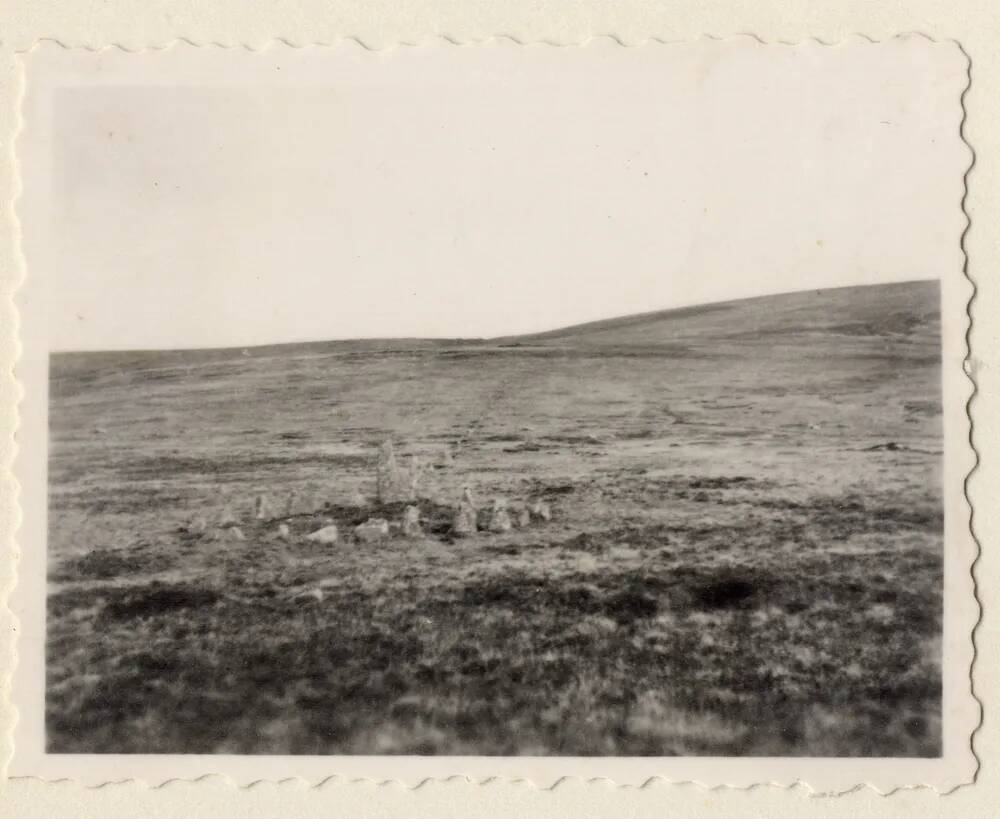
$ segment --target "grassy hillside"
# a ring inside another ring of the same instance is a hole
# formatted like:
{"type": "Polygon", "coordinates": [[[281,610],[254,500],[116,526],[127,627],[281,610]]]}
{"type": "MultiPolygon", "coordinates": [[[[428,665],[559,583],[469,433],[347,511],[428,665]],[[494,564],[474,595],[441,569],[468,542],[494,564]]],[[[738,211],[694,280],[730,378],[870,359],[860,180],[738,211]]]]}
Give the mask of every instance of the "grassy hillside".
{"type": "Polygon", "coordinates": [[[53,750],[146,752],[934,755],[940,748],[941,489],[940,351],[937,283],[914,283],[783,295],[618,319],[528,336],[488,340],[330,342],[239,350],[64,354],[51,361],[48,674],[49,746],[53,750]],[[387,438],[429,466],[419,490],[425,537],[354,543],[350,528],[370,516],[402,514],[374,499],[374,451],[387,438]],[[493,498],[548,501],[554,517],[507,533],[451,537],[446,523],[466,486],[484,507],[493,498]],[[245,541],[189,525],[198,515],[215,525],[227,504],[239,515],[245,541]],[[348,535],[336,546],[318,546],[304,536],[331,521],[348,535]],[[255,521],[251,508],[258,493],[268,498],[269,515],[255,521]]]}

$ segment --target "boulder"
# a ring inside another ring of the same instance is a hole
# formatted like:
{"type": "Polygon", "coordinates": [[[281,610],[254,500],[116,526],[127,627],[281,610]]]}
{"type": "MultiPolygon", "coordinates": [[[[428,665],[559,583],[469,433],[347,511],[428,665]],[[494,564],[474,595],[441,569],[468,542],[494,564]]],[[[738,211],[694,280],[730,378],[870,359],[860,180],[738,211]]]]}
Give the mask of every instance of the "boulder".
{"type": "Polygon", "coordinates": [[[420,511],[418,507],[411,505],[406,508],[402,522],[402,532],[405,537],[418,537],[422,535],[422,531],[420,521],[420,511]]]}
{"type": "Polygon", "coordinates": [[[378,542],[388,538],[390,529],[388,521],[381,518],[371,518],[355,527],[354,533],[358,540],[365,543],[378,542]]]}
{"type": "Polygon", "coordinates": [[[333,544],[338,542],[339,538],[338,527],[334,524],[329,524],[306,536],[306,540],[323,544],[333,544]]]}
{"type": "Polygon", "coordinates": [[[510,531],[513,525],[507,507],[507,500],[500,498],[494,500],[490,513],[488,525],[488,531],[495,533],[504,533],[510,531]]]}

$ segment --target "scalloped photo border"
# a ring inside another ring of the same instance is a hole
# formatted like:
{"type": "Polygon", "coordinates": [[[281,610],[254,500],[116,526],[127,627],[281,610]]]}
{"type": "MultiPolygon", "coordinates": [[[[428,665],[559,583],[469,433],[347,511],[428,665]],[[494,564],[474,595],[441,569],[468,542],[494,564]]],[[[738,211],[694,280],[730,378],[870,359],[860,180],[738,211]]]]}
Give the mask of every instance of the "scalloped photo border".
{"type": "MultiPolygon", "coordinates": [[[[263,782],[301,782],[318,789],[335,782],[397,784],[416,789],[431,783],[458,779],[481,784],[528,783],[537,788],[555,789],[570,781],[607,782],[622,788],[648,788],[663,784],[740,790],[768,787],[829,797],[866,789],[885,795],[918,788],[945,794],[975,781],[980,765],[975,749],[975,737],[982,724],[982,705],[975,688],[976,633],[983,613],[974,573],[982,550],[973,528],[975,512],[967,487],[980,461],[974,442],[971,406],[977,393],[970,338],[976,286],[969,273],[966,237],[971,223],[965,208],[969,176],[975,166],[975,151],[965,136],[965,99],[973,81],[972,62],[957,40],[937,40],[915,31],[880,41],[859,35],[828,43],[816,38],[796,42],[768,41],[751,34],[683,40],[651,38],[633,44],[611,35],[598,35],[578,42],[526,41],[506,35],[462,41],[445,35],[420,42],[401,41],[382,47],[368,45],[362,38],[346,37],[334,42],[297,43],[280,37],[260,44],[201,43],[181,37],[165,43],[140,46],[117,44],[96,47],[65,44],[56,39],[43,38],[18,54],[21,73],[17,130],[13,144],[14,178],[11,200],[15,217],[14,245],[20,268],[12,293],[5,293],[16,316],[18,294],[31,270],[21,251],[21,144],[25,137],[22,105],[29,77],[31,56],[46,48],[88,53],[119,52],[126,54],[177,53],[188,49],[267,54],[285,48],[298,52],[312,50],[334,53],[352,48],[377,53],[409,49],[507,47],[575,49],[619,47],[629,49],[751,41],[762,47],[806,48],[813,44],[831,49],[861,44],[877,45],[916,39],[957,49],[965,62],[966,83],[955,103],[962,108],[956,136],[968,154],[962,175],[963,193],[959,204],[965,224],[956,242],[962,253],[962,273],[965,283],[965,326],[962,332],[962,373],[943,372],[945,394],[961,385],[968,451],[961,454],[963,463],[962,494],[965,504],[964,522],[971,551],[964,583],[970,595],[960,637],[968,644],[960,654],[968,657],[968,707],[962,718],[967,722],[969,763],[961,776],[941,787],[927,782],[894,783],[883,788],[876,777],[818,788],[792,773],[768,778],[712,780],[698,777],[672,778],[668,773],[681,760],[697,760],[699,764],[723,767],[747,758],[670,757],[666,758],[582,757],[590,771],[559,773],[559,768],[577,768],[580,757],[420,757],[418,767],[434,769],[429,773],[373,775],[376,766],[394,768],[409,757],[241,757],[187,756],[197,764],[164,776],[107,776],[95,780],[17,769],[15,737],[21,718],[17,704],[19,614],[27,607],[18,597],[17,572],[24,559],[21,540],[23,521],[21,472],[27,460],[21,434],[25,425],[23,409],[31,400],[22,382],[25,345],[18,323],[20,350],[14,363],[16,426],[12,433],[14,460],[1,466],[15,488],[15,516],[9,528],[13,532],[14,548],[4,554],[13,581],[0,590],[0,621],[5,627],[0,642],[0,657],[13,659],[0,674],[0,731],[4,776],[55,782],[72,780],[94,788],[135,781],[157,789],[179,782],[197,782],[220,777],[235,787],[250,788],[263,782]],[[665,773],[604,775],[590,762],[620,770],[621,763],[645,770],[656,759],[665,773]],[[247,775],[230,773],[224,759],[253,760],[262,763],[247,775]],[[287,773],[308,759],[309,773],[287,773]],[[260,769],[273,764],[279,775],[258,775],[260,769]],[[542,771],[529,777],[516,772],[528,768],[542,771]],[[364,772],[353,772],[359,759],[364,772]]],[[[104,768],[113,769],[116,759],[133,760],[136,755],[78,755],[82,763],[100,759],[104,768]]],[[[893,760],[861,758],[846,760],[859,766],[884,764],[893,760]]],[[[763,767],[774,767],[777,757],[751,760],[763,767]]],[[[810,761],[803,758],[783,758],[794,765],[810,761]]],[[[147,755],[151,760],[165,760],[179,757],[147,755]]],[[[810,760],[826,765],[840,760],[810,760]]]]}

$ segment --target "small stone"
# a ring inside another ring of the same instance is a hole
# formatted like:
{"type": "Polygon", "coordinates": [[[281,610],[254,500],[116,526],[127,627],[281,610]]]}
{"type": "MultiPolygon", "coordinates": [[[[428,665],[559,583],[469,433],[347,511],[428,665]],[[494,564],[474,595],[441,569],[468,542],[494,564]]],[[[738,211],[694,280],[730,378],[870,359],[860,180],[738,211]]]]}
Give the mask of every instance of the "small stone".
{"type": "Polygon", "coordinates": [[[490,515],[488,526],[489,531],[495,533],[504,533],[510,531],[513,525],[507,508],[507,503],[505,499],[498,498],[494,500],[490,515]]]}
{"type": "Polygon", "coordinates": [[[350,500],[350,505],[361,508],[368,506],[368,501],[361,493],[359,490],[355,490],[352,494],[350,500]]]}
{"type": "Polygon", "coordinates": [[[402,532],[405,537],[418,537],[422,535],[422,531],[420,523],[420,511],[418,507],[412,505],[407,507],[404,513],[402,524],[402,532]]]}
{"type": "Polygon", "coordinates": [[[189,534],[201,535],[205,533],[208,527],[208,523],[204,517],[200,515],[196,515],[187,522],[184,528],[189,534]]]}
{"type": "Polygon", "coordinates": [[[367,543],[382,541],[388,537],[390,529],[388,520],[380,518],[370,518],[370,519],[355,527],[354,532],[358,540],[367,543]]]}
{"type": "Polygon", "coordinates": [[[245,541],[246,537],[242,530],[239,526],[231,526],[226,529],[226,534],[229,539],[236,541],[245,541]]]}
{"type": "Polygon", "coordinates": [[[310,600],[318,602],[322,602],[324,598],[324,594],[323,590],[319,588],[315,588],[307,591],[300,592],[293,596],[292,600],[305,602],[310,600]]]}
{"type": "Polygon", "coordinates": [[[518,514],[517,522],[518,528],[527,528],[531,522],[531,517],[530,510],[526,507],[522,507],[518,514]]]}
{"type": "Polygon", "coordinates": [[[339,534],[337,526],[333,524],[329,524],[318,530],[306,536],[306,540],[326,544],[333,544],[338,542],[339,538],[339,534]]]}
{"type": "Polygon", "coordinates": [[[285,523],[281,523],[278,528],[277,533],[277,537],[281,540],[286,541],[290,540],[291,534],[289,526],[285,523]]]}

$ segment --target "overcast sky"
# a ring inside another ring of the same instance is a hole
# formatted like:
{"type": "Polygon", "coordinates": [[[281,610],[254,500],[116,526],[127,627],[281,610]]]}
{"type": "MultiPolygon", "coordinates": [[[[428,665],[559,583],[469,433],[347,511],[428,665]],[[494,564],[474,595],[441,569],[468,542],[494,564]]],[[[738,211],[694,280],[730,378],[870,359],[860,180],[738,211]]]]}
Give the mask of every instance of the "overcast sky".
{"type": "Polygon", "coordinates": [[[28,301],[45,309],[54,349],[191,347],[374,336],[485,336],[541,330],[587,320],[701,302],[809,288],[930,278],[956,273],[964,151],[957,137],[965,66],[955,49],[915,39],[892,47],[763,47],[750,42],[628,49],[602,46],[594,57],[579,49],[499,47],[418,49],[376,54],[352,47],[335,51],[217,52],[179,61],[176,55],[90,55],[91,63],[51,68],[28,94],[25,140],[47,148],[44,159],[25,150],[24,244],[33,281],[28,301]]]}

